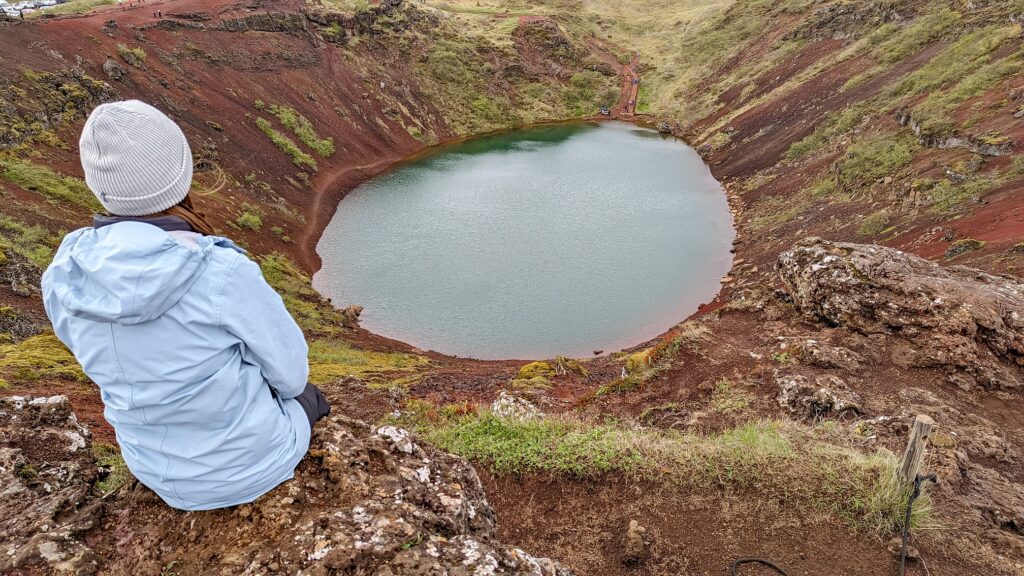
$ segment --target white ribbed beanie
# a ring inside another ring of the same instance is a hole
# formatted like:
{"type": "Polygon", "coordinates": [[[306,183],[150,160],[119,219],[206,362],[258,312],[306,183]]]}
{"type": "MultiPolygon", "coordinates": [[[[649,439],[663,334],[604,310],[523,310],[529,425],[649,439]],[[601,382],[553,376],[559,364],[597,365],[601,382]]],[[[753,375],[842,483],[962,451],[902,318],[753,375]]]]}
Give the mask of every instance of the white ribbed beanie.
{"type": "Polygon", "coordinates": [[[129,100],[99,105],[90,115],[86,122],[79,142],[81,162],[84,170],[86,183],[102,204],[111,214],[125,216],[143,216],[163,211],[180,202],[189,193],[193,172],[193,161],[191,151],[184,133],[170,118],[155,108],[138,100],[129,100]]]}

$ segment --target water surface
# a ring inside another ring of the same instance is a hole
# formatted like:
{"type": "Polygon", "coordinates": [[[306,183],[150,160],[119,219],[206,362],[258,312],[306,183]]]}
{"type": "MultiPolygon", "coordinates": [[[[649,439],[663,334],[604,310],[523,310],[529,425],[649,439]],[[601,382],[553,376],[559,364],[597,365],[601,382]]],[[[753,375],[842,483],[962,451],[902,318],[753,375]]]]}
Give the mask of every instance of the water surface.
{"type": "Polygon", "coordinates": [[[341,306],[355,303],[365,306],[361,325],[374,332],[442,353],[485,359],[533,359],[560,355],[584,357],[599,349],[609,353],[659,335],[716,295],[721,277],[730,268],[733,231],[724,194],[697,153],[682,143],[627,123],[553,125],[509,132],[441,148],[364,183],[345,197],[316,247],[324,266],[314,277],[315,288],[341,306]]]}

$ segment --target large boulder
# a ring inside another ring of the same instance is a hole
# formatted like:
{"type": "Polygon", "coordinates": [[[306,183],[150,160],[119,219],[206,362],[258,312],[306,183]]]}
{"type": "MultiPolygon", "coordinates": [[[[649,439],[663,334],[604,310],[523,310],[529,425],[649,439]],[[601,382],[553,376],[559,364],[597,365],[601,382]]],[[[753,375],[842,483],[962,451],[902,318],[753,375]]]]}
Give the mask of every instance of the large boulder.
{"type": "Polygon", "coordinates": [[[780,255],[777,269],[796,307],[809,317],[864,334],[894,335],[906,345],[893,347],[894,360],[908,366],[942,368],[951,382],[963,388],[981,387],[999,389],[1018,389],[1024,382],[1024,285],[1020,279],[1007,276],[995,276],[965,267],[942,267],[930,261],[888,247],[832,242],[812,237],[780,255]]]}
{"type": "Polygon", "coordinates": [[[0,574],[24,567],[33,573],[108,574],[274,574],[459,575],[571,576],[571,572],[552,560],[539,558],[495,540],[495,517],[476,472],[465,460],[419,443],[409,431],[393,426],[375,426],[334,414],[316,425],[310,451],[293,478],[250,504],[208,512],[181,512],[167,507],[151,491],[134,482],[104,501],[92,492],[97,468],[91,453],[88,432],[78,424],[64,397],[53,398],[4,400],[0,407],[0,538],[0,574]],[[96,529],[106,507],[106,521],[96,529]]]}

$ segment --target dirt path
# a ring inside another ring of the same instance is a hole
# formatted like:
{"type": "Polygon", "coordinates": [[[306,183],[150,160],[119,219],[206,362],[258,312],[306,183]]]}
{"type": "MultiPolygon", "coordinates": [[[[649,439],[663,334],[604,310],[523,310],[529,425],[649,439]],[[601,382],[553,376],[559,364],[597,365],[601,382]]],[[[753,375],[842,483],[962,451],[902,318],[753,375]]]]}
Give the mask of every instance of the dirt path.
{"type": "Polygon", "coordinates": [[[629,118],[635,115],[636,102],[640,78],[636,70],[639,60],[639,53],[631,50],[631,60],[629,64],[623,65],[612,51],[626,51],[622,47],[607,40],[594,38],[587,42],[587,46],[594,55],[614,68],[622,78],[622,86],[619,101],[609,112],[613,117],[629,118]]]}

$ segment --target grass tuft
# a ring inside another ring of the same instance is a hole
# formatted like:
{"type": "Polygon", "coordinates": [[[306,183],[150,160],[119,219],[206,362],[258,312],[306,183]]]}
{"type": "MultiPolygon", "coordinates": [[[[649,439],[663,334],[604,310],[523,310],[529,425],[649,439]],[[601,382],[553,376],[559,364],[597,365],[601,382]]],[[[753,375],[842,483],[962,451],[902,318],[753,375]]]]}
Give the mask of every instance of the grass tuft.
{"type": "MultiPolygon", "coordinates": [[[[487,411],[474,411],[462,406],[452,409],[420,401],[407,404],[407,412],[395,422],[414,430],[431,443],[491,468],[497,474],[544,473],[590,480],[613,474],[636,480],[663,482],[698,490],[717,489],[725,491],[752,490],[796,508],[826,512],[846,521],[852,528],[885,536],[893,533],[900,527],[909,488],[897,482],[898,457],[885,450],[864,454],[851,447],[839,446],[818,439],[816,430],[792,422],[757,421],[715,434],[684,433],[641,428],[618,422],[596,423],[565,415],[523,420],[500,418],[487,411]]],[[[934,526],[933,512],[926,492],[915,507],[911,525],[916,529],[934,526]]]]}

